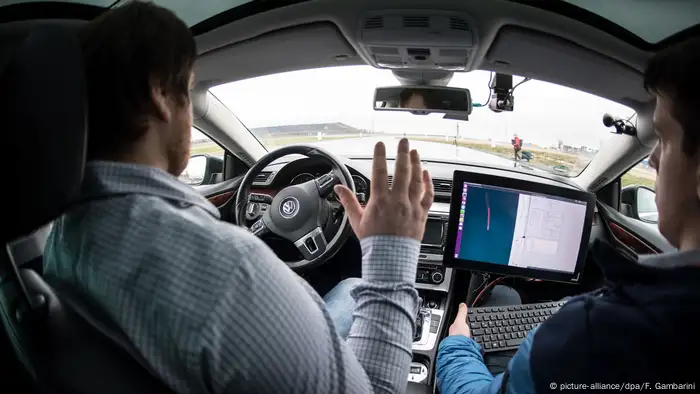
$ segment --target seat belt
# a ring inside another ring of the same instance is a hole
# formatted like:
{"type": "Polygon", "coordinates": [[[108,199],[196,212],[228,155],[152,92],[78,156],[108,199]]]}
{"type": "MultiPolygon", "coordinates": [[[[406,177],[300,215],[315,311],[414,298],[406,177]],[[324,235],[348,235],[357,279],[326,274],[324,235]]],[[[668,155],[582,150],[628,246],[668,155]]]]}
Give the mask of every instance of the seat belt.
{"type": "MultiPolygon", "coordinates": [[[[163,379],[155,371],[130,340],[123,331],[107,318],[101,319],[90,312],[94,307],[88,306],[84,300],[86,296],[81,294],[73,289],[68,285],[52,279],[50,285],[56,290],[61,302],[67,306],[88,324],[100,334],[106,337],[113,343],[126,352],[146,370],[160,381],[163,379]]],[[[163,386],[168,386],[164,382],[163,386]]],[[[45,279],[49,282],[48,278],[45,279]]]]}

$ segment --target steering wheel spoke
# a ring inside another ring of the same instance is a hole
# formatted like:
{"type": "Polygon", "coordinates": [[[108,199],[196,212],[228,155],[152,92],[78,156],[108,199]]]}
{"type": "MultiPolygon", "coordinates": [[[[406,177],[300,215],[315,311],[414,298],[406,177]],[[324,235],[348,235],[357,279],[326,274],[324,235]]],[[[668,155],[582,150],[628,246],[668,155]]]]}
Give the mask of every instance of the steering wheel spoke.
{"type": "Polygon", "coordinates": [[[317,227],[303,236],[296,241],[294,243],[305,259],[310,261],[322,255],[326,252],[327,242],[322,230],[320,227],[317,227]]]}
{"type": "Polygon", "coordinates": [[[338,178],[333,171],[331,171],[319,177],[315,178],[315,182],[321,197],[325,197],[329,195],[333,191],[333,187],[337,184],[341,183],[339,178],[338,178]]]}
{"type": "Polygon", "coordinates": [[[259,219],[253,224],[248,228],[249,231],[258,237],[260,237],[271,231],[269,229],[264,222],[262,217],[259,219]]]}

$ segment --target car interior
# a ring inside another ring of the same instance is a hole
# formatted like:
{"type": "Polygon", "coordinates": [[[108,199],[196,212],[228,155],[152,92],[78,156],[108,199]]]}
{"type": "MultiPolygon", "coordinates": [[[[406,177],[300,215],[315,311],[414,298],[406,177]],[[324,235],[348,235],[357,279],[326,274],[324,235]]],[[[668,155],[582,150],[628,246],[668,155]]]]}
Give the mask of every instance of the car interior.
{"type": "MultiPolygon", "coordinates": [[[[669,8],[663,1],[616,1],[614,7],[576,0],[529,1],[525,0],[411,0],[205,1],[164,0],[155,2],[172,10],[189,25],[197,43],[196,86],[192,93],[194,126],[221,154],[193,153],[185,180],[219,209],[223,220],[248,228],[322,295],[346,277],[361,277],[361,247],[331,189],[338,182],[352,188],[363,205],[371,198],[372,146],[379,139],[386,141],[389,152],[402,135],[376,134],[349,140],[358,153],[342,154],[337,143],[315,143],[334,132],[306,127],[277,137],[271,124],[264,135],[244,123],[246,119],[223,99],[222,85],[285,73],[358,66],[391,74],[395,87],[377,88],[363,105],[373,112],[399,113],[411,122],[418,122],[429,114],[445,113],[444,121],[467,126],[480,110],[503,116],[519,111],[514,76],[573,89],[630,108],[635,117],[598,113],[594,119],[609,133],[578,173],[546,170],[563,164],[536,161],[551,148],[536,149],[521,158],[486,161],[423,157],[423,165],[432,175],[435,194],[419,256],[416,283],[420,298],[407,392],[437,393],[435,371],[438,344],[447,334],[460,302],[469,303],[472,333],[485,350],[485,361],[494,375],[503,371],[503,359],[512,356],[525,333],[556,311],[562,298],[595,290],[605,283],[600,264],[586,252],[595,241],[604,241],[632,259],[675,250],[657,230],[652,175],[644,185],[627,176],[640,168],[650,174],[647,158],[656,141],[651,119],[655,103],[642,84],[645,63],[655,52],[700,32],[700,2],[680,2],[669,8]],[[489,73],[489,101],[479,104],[476,93],[450,86],[450,79],[474,72],[489,73]],[[496,284],[507,284],[519,293],[523,305],[481,306],[496,284]],[[404,104],[398,95],[407,88],[410,94],[425,94],[425,104],[404,104]],[[662,6],[667,19],[657,21],[662,6]]],[[[15,212],[3,225],[4,251],[0,265],[0,314],[4,329],[0,338],[0,373],[4,392],[111,393],[169,392],[118,328],[98,323],[96,307],[73,291],[41,278],[43,245],[52,222],[77,200],[83,173],[87,133],[85,83],[76,31],[85,23],[125,2],[96,0],[44,2],[0,1],[0,91],[6,98],[1,110],[12,155],[3,155],[10,193],[4,194],[15,212]]],[[[448,146],[408,136],[413,148],[440,151],[448,146]]],[[[450,144],[457,145],[463,137],[449,137],[450,144]]],[[[510,134],[504,140],[510,156],[510,134]]]]}

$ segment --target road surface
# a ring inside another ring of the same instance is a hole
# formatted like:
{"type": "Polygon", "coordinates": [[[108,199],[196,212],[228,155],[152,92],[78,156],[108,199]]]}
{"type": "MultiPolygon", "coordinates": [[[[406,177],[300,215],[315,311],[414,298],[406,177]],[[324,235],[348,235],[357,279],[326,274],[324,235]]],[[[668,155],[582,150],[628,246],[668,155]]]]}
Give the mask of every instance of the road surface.
{"type": "MultiPolygon", "coordinates": [[[[410,142],[411,148],[417,149],[422,159],[480,163],[481,164],[501,166],[513,166],[513,161],[494,155],[465,147],[461,147],[450,144],[415,140],[410,142]]],[[[342,140],[315,141],[305,143],[309,145],[319,146],[336,154],[350,157],[357,156],[371,156],[373,153],[373,147],[377,142],[382,141],[385,143],[388,157],[394,157],[395,155],[400,137],[390,136],[384,136],[380,137],[367,137],[342,140]]]]}

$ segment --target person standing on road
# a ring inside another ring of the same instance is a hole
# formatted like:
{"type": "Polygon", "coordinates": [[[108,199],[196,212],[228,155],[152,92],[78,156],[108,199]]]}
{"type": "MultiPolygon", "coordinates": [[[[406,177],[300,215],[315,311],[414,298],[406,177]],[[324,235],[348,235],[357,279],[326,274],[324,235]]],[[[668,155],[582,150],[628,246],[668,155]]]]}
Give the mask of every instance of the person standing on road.
{"type": "Polygon", "coordinates": [[[514,152],[514,160],[517,160],[516,161],[520,159],[520,153],[522,146],[522,141],[518,136],[517,134],[514,134],[512,141],[513,148],[514,152]]]}

